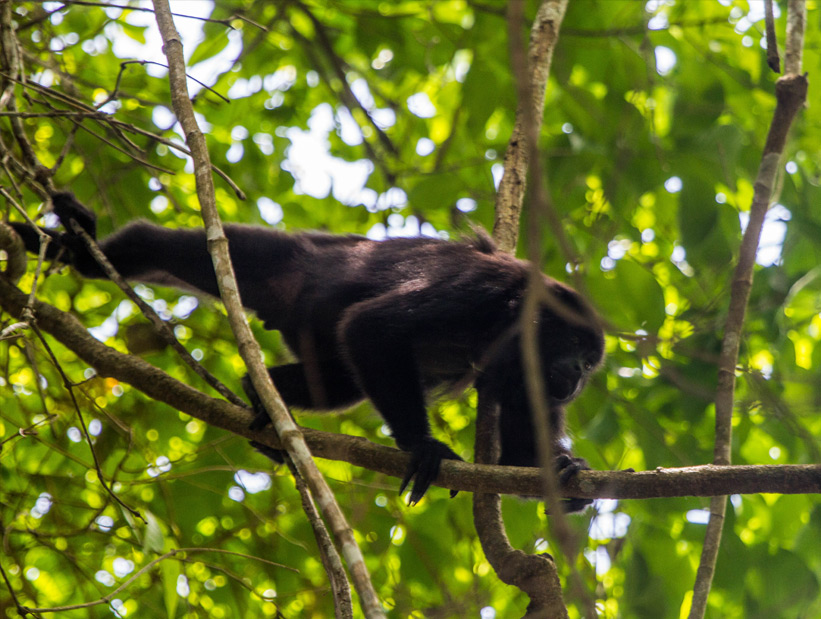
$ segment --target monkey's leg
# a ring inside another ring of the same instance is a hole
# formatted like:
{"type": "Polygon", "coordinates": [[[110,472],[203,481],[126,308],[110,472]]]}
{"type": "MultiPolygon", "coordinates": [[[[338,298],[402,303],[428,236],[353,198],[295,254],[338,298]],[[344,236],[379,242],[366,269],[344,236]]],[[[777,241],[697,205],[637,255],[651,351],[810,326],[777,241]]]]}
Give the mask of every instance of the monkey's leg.
{"type": "MultiPolygon", "coordinates": [[[[338,358],[318,361],[313,368],[303,363],[297,363],[268,368],[273,382],[287,406],[312,410],[327,410],[344,409],[364,399],[364,394],[355,382],[350,370],[338,358]]],[[[256,412],[256,418],[250,427],[254,430],[261,429],[269,422],[269,418],[262,406],[247,374],[241,382],[256,412]]]]}

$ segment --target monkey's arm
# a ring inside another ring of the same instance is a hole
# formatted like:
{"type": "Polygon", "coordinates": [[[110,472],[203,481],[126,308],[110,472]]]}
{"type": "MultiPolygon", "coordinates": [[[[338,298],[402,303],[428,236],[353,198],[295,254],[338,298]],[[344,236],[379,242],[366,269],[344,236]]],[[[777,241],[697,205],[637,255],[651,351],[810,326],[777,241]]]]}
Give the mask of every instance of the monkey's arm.
{"type": "MultiPolygon", "coordinates": [[[[216,283],[207,250],[204,232],[197,230],[173,230],[137,221],[99,242],[102,252],[117,271],[127,279],[157,283],[180,284],[211,294],[216,294],[216,283]]],[[[80,234],[75,231],[73,222],[79,225],[92,239],[96,240],[96,216],[68,192],[53,194],[52,199],[55,213],[65,228],[65,233],[41,228],[52,239],[45,257],[70,264],[86,277],[105,278],[104,272],[89,252],[80,234]]],[[[39,250],[40,237],[28,224],[11,223],[21,237],[28,251],[35,253],[39,250]]]]}
{"type": "Polygon", "coordinates": [[[363,390],[388,424],[398,447],[411,453],[411,459],[400,487],[401,493],[414,478],[409,504],[418,503],[437,476],[443,459],[462,459],[443,443],[432,437],[424,398],[421,369],[415,356],[414,343],[425,337],[425,330],[435,327],[424,311],[415,316],[412,308],[422,306],[442,292],[429,289],[410,294],[397,290],[354,305],[345,314],[338,330],[347,359],[351,365],[363,390]]]}
{"type": "MultiPolygon", "coordinates": [[[[110,263],[126,279],[190,289],[214,296],[219,294],[204,229],[172,229],[138,221],[99,241],[99,246],[110,263]]],[[[294,261],[307,250],[297,237],[292,238],[271,230],[246,226],[228,225],[226,231],[241,293],[252,309],[273,312],[278,309],[275,294],[265,286],[276,286],[276,275],[294,271],[294,261]]],[[[72,219],[96,241],[96,216],[70,193],[57,193],[52,196],[54,211],[65,228],[65,232],[43,229],[53,240],[48,249],[47,258],[60,260],[73,266],[85,277],[104,278],[105,274],[88,251],[82,238],[73,230],[72,219]]],[[[11,224],[21,237],[28,251],[35,253],[39,250],[39,235],[27,224],[11,224]]]]}

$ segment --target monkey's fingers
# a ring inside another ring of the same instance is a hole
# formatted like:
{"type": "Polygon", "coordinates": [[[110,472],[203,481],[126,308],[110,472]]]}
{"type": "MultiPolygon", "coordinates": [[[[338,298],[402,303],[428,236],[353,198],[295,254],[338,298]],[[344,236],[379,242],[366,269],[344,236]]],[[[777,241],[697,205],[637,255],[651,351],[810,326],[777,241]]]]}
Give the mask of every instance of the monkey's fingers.
{"type": "Polygon", "coordinates": [[[241,384],[245,393],[249,400],[254,413],[254,418],[248,428],[253,431],[259,431],[266,427],[270,421],[270,417],[262,404],[260,399],[250,379],[250,376],[246,374],[241,380],[241,384]]]}

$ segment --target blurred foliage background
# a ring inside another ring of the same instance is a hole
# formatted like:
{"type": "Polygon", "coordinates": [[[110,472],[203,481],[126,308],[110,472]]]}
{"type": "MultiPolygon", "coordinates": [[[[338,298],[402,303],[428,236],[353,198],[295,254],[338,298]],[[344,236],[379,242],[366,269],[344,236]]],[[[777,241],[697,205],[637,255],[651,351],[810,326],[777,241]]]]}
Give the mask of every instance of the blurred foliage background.
{"type": "MultiPolygon", "coordinates": [[[[715,373],[733,266],[774,101],[774,74],[765,66],[762,1],[571,0],[553,62],[541,135],[542,168],[566,232],[579,256],[585,289],[610,324],[606,365],[568,412],[576,453],[600,469],[691,465],[712,461],[715,373]]],[[[300,0],[172,2],[190,65],[191,87],[214,161],[248,196],[243,202],[225,181],[215,179],[223,219],[293,230],[313,229],[384,236],[423,234],[455,238],[475,225],[492,226],[493,202],[516,105],[502,0],[300,0]]],[[[97,378],[72,352],[48,340],[75,390],[103,472],[122,500],[148,517],[148,526],[134,520],[102,489],[77,415],[59,373],[39,341],[30,335],[0,344],[0,565],[20,600],[41,607],[91,602],[109,594],[164,550],[188,547],[226,549],[168,560],[140,575],[109,604],[53,616],[332,617],[328,585],[291,479],[237,438],[212,429],[111,379],[97,378]]],[[[11,4],[27,80],[12,90],[41,163],[60,166],[54,179],[99,213],[101,236],[138,217],[172,227],[201,225],[190,164],[172,145],[182,141],[169,102],[161,45],[151,12],[69,3],[20,1],[11,4]],[[120,124],[88,118],[86,106],[94,106],[120,124]]],[[[811,86],[808,109],[796,120],[762,242],[740,361],[733,461],[754,464],[819,462],[821,427],[821,126],[819,90],[811,86]]],[[[396,493],[397,480],[335,462],[320,461],[362,545],[377,590],[394,617],[521,617],[527,598],[499,581],[484,558],[471,521],[470,496],[433,489],[418,507],[408,508],[396,493]]],[[[604,617],[676,618],[686,614],[703,539],[706,499],[681,498],[625,502],[604,501],[572,522],[586,541],[577,563],[604,617]]],[[[821,503],[817,496],[733,496],[708,614],[720,618],[821,617],[821,503]]],[[[38,297],[76,315],[110,347],[139,354],[184,382],[206,389],[170,350],[157,348],[136,308],[109,282],[85,281],[66,268],[41,280],[38,297]]],[[[137,288],[174,325],[178,337],[208,369],[237,391],[244,371],[219,303],[168,289],[137,288]]],[[[432,404],[434,433],[471,459],[475,393],[432,404]]],[[[514,545],[527,551],[552,551],[544,539],[547,522],[539,503],[505,499],[506,524],[514,545]]],[[[340,415],[299,415],[305,425],[393,444],[369,404],[340,415]]],[[[818,3],[810,2],[804,67],[812,81],[821,68],[818,3]]],[[[541,256],[546,273],[567,280],[566,260],[546,228],[541,256]]],[[[271,365],[290,358],[277,336],[253,322],[271,365]]],[[[0,118],[3,148],[16,152],[8,118],[0,118]]],[[[2,616],[16,616],[6,584],[0,585],[2,616]]],[[[33,217],[43,204],[25,188],[22,199],[33,217]]],[[[784,36],[784,10],[776,2],[777,29],[784,36]]],[[[12,187],[13,168],[4,167],[2,185],[12,187]]],[[[31,288],[33,268],[20,284],[31,288]]]]}

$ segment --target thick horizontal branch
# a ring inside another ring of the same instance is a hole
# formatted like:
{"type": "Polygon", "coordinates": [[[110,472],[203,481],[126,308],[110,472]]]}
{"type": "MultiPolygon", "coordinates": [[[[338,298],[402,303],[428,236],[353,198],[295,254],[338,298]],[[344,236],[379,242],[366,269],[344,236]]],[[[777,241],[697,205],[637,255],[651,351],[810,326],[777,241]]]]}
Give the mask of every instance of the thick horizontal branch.
{"type": "MultiPolygon", "coordinates": [[[[821,493],[821,464],[811,465],[717,466],[710,465],[640,472],[610,471],[581,471],[563,490],[564,496],[621,499],[761,493],[802,494],[821,493]]],[[[168,375],[140,358],[118,352],[95,339],[75,317],[37,300],[33,309],[39,327],[65,345],[103,376],[109,376],[129,384],[154,399],[165,403],[206,423],[276,448],[281,447],[272,429],[254,433],[248,428],[253,416],[250,410],[208,396],[168,375]]],[[[445,460],[436,485],[455,490],[536,496],[540,495],[541,481],[538,469],[475,464],[445,460]]],[[[343,461],[374,471],[400,478],[404,475],[409,455],[393,448],[375,444],[365,439],[302,428],[313,455],[324,458],[343,461]]],[[[6,312],[19,319],[27,301],[27,295],[0,277],[0,304],[6,312]]]]}

